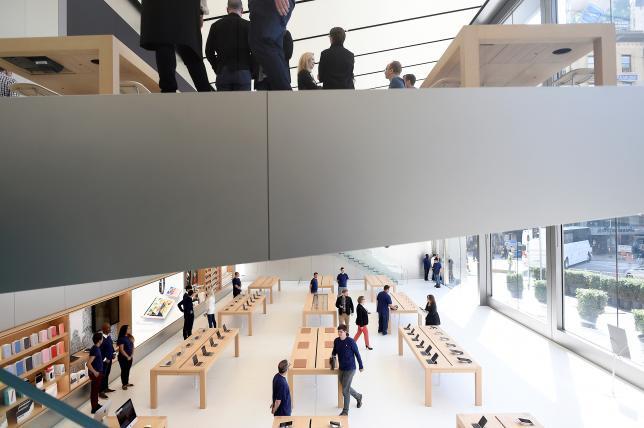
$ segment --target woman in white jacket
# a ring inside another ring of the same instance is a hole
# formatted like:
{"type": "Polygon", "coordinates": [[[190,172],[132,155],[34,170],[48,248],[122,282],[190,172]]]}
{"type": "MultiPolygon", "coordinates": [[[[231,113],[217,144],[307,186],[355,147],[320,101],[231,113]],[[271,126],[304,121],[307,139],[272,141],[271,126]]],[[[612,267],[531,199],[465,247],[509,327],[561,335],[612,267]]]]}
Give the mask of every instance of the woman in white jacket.
{"type": "Polygon", "coordinates": [[[206,301],[208,306],[207,312],[207,316],[209,328],[216,328],[215,311],[215,305],[216,303],[214,293],[213,291],[209,292],[209,293],[206,301]]]}

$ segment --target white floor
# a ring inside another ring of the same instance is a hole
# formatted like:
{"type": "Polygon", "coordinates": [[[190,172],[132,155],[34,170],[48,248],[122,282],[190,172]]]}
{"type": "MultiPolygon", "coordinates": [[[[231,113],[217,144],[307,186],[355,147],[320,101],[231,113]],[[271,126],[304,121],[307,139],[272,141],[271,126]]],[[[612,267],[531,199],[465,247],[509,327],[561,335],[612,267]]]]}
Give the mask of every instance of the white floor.
{"type": "MultiPolygon", "coordinates": [[[[364,395],[364,407],[357,409],[353,400],[350,415],[350,427],[455,427],[455,414],[465,412],[529,412],[547,427],[644,427],[644,392],[623,382],[616,382],[616,398],[611,397],[611,378],[609,374],[566,350],[486,307],[477,307],[472,285],[466,283],[453,290],[445,288],[437,290],[421,280],[414,280],[403,286],[404,290],[422,306],[428,293],[436,294],[443,327],[483,366],[483,407],[474,407],[474,383],[472,375],[443,375],[434,379],[433,408],[424,407],[424,376],[418,361],[406,348],[404,357],[398,357],[396,335],[384,337],[377,334],[377,319],[371,318],[370,323],[373,351],[366,351],[362,338],[359,344],[366,370],[354,377],[354,387],[364,395]]],[[[170,427],[209,426],[249,428],[270,427],[272,423],[269,407],[271,398],[271,380],[281,359],[289,358],[296,329],[300,326],[302,307],[308,283],[283,282],[274,304],[268,306],[268,315],[256,314],[253,337],[241,336],[241,358],[234,358],[231,347],[208,372],[208,409],[198,409],[198,392],[191,378],[160,377],[159,409],[149,409],[149,369],[182,339],[179,334],[133,367],[131,381],[135,387],[123,392],[118,380],[112,384],[112,411],[130,397],[139,415],[168,415],[170,427]]],[[[331,376],[296,377],[294,415],[335,415],[341,410],[336,408],[336,383],[331,376]]],[[[361,281],[351,281],[349,290],[354,298],[363,293],[361,281]]],[[[416,321],[410,314],[400,321],[405,324],[416,321]]],[[[196,321],[196,327],[206,326],[206,320],[202,317],[196,321]]],[[[89,403],[80,409],[88,413],[89,403]]],[[[62,422],[61,428],[74,425],[62,422]]],[[[331,323],[330,317],[322,323],[331,323]]]]}

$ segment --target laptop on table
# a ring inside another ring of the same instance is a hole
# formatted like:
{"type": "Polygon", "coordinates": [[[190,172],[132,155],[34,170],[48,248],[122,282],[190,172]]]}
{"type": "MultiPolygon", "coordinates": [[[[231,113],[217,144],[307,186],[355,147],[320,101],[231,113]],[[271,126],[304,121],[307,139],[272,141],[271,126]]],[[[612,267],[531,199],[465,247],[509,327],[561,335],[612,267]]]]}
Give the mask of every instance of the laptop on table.
{"type": "Polygon", "coordinates": [[[116,410],[115,414],[117,418],[120,428],[133,428],[135,425],[138,419],[131,399],[128,399],[120,408],[116,410]]]}

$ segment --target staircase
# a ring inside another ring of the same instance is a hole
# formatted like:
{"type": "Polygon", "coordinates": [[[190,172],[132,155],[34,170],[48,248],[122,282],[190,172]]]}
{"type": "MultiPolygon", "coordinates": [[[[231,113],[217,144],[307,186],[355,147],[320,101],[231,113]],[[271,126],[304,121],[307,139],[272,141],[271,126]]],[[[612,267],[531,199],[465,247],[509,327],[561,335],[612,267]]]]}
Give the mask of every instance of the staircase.
{"type": "Polygon", "coordinates": [[[398,285],[408,276],[402,266],[387,263],[376,256],[372,250],[360,250],[356,251],[350,251],[337,253],[350,263],[363,270],[375,275],[384,275],[389,277],[398,285]]]}

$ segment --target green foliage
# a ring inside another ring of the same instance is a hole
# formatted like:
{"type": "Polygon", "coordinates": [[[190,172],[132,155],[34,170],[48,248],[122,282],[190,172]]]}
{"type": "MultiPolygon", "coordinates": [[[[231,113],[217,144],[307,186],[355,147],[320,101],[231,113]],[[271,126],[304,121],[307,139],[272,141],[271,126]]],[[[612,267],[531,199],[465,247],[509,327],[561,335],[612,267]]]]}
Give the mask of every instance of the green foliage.
{"type": "Polygon", "coordinates": [[[606,292],[600,290],[582,289],[576,290],[577,306],[578,313],[583,320],[590,322],[594,324],[600,314],[604,312],[605,307],[608,301],[608,296],[606,292]]]}
{"type": "Polygon", "coordinates": [[[537,280],[534,284],[534,290],[535,298],[540,302],[545,304],[547,300],[547,294],[546,281],[544,280],[537,280]]]}
{"type": "Polygon", "coordinates": [[[644,333],[644,310],[640,309],[637,309],[632,311],[634,317],[636,330],[637,329],[640,333],[644,333]]]}
{"type": "Polygon", "coordinates": [[[524,286],[523,285],[523,278],[522,274],[512,273],[506,273],[506,282],[508,290],[510,291],[513,297],[518,298],[522,296],[524,286]]]}

